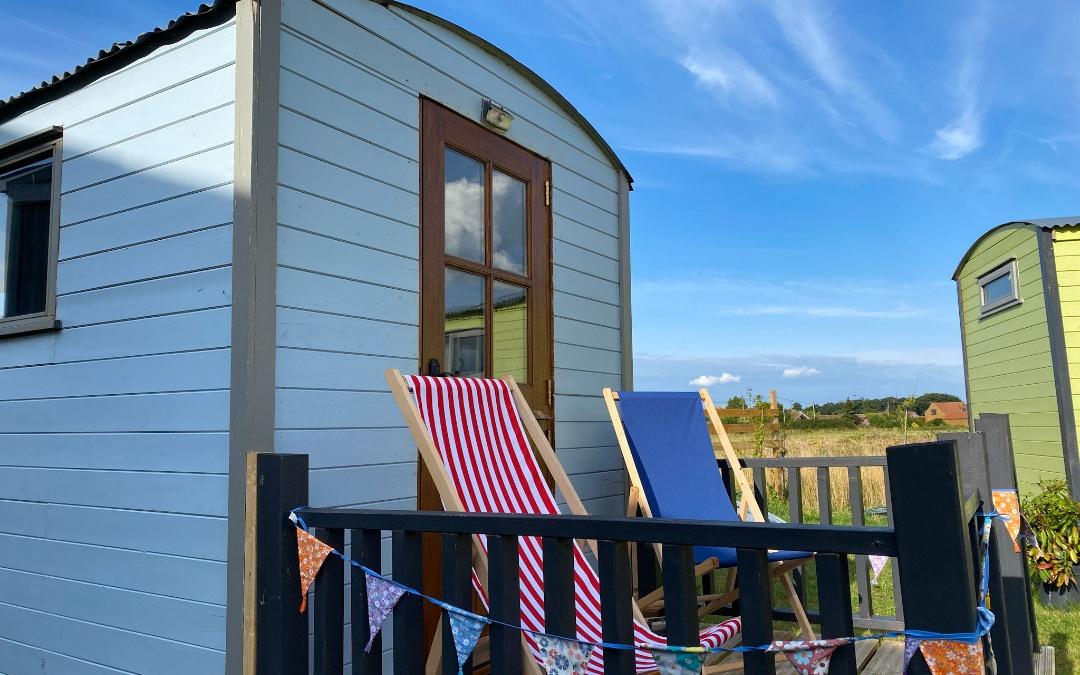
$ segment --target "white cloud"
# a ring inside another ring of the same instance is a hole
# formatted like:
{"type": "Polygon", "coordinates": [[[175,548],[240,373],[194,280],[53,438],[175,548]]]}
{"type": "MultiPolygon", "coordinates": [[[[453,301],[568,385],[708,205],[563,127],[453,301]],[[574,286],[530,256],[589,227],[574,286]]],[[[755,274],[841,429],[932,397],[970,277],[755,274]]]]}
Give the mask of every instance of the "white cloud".
{"type": "Polygon", "coordinates": [[[980,3],[974,17],[969,23],[969,30],[962,38],[962,53],[952,89],[952,93],[958,105],[958,112],[952,121],[935,131],[935,139],[929,146],[929,151],[941,160],[958,160],[978,150],[984,143],[982,108],[979,95],[979,82],[983,68],[983,47],[989,27],[988,6],[984,3],[980,3]]]}
{"type": "Polygon", "coordinates": [[[799,366],[801,367],[790,368],[786,368],[783,370],[782,377],[787,378],[795,378],[810,377],[820,375],[821,371],[815,368],[807,366],[799,366]]]}
{"type": "Polygon", "coordinates": [[[688,383],[690,386],[703,387],[710,387],[719,384],[737,383],[741,381],[741,376],[730,374],[732,373],[724,372],[719,376],[713,375],[701,375],[695,378],[688,383]]]}
{"type": "Polygon", "coordinates": [[[776,91],[765,76],[739,56],[729,51],[715,48],[708,54],[693,53],[684,57],[680,62],[683,67],[695,77],[699,85],[713,92],[723,98],[738,98],[748,102],[772,105],[777,103],[776,91]]]}

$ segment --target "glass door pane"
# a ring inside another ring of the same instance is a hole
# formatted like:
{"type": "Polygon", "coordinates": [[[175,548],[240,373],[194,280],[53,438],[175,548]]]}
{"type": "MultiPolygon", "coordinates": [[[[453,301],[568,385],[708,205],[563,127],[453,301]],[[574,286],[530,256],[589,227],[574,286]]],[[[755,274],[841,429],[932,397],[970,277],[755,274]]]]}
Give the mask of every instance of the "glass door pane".
{"type": "Polygon", "coordinates": [[[483,277],[447,267],[445,271],[445,308],[444,312],[445,368],[456,376],[483,377],[485,373],[485,356],[486,352],[485,329],[485,287],[486,281],[483,277]]]}
{"type": "Polygon", "coordinates": [[[492,266],[523,276],[527,274],[526,257],[526,184],[496,169],[493,173],[491,190],[492,200],[493,239],[492,244],[492,266]]]}
{"type": "Polygon", "coordinates": [[[519,382],[528,383],[528,309],[527,290],[523,287],[499,281],[494,281],[492,292],[492,372],[494,377],[511,375],[519,382]]]}
{"type": "Polygon", "coordinates": [[[485,262],[484,194],[485,168],[484,164],[450,148],[445,148],[444,192],[445,206],[445,254],[481,263],[485,262]]]}

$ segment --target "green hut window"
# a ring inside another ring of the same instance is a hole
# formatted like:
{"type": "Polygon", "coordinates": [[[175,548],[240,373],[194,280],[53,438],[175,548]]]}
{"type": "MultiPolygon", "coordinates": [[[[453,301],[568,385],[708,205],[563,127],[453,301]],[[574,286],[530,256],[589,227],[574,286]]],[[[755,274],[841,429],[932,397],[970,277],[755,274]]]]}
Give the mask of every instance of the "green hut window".
{"type": "Polygon", "coordinates": [[[986,316],[1013,306],[1020,303],[1018,273],[1016,260],[1012,259],[984,274],[978,278],[981,301],[981,316],[986,316]]]}

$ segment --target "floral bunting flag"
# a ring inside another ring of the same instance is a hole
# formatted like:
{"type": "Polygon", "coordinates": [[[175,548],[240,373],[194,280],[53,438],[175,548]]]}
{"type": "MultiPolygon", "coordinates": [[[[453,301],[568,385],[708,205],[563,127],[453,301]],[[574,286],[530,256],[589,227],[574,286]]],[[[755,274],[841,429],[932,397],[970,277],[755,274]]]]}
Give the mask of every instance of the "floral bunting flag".
{"type": "Polygon", "coordinates": [[[1019,502],[1016,489],[992,490],[992,500],[996,511],[1006,517],[1003,521],[1007,531],[1013,542],[1015,552],[1021,552],[1018,537],[1021,531],[1021,522],[1019,502]]]}
{"type": "Polygon", "coordinates": [[[405,592],[404,588],[390,581],[365,572],[369,628],[369,640],[365,648],[365,653],[370,653],[376,636],[392,610],[405,592]]]}
{"type": "Polygon", "coordinates": [[[889,559],[887,556],[872,555],[868,556],[873,573],[871,584],[876,586],[878,582],[878,579],[889,559]]]}
{"type": "Polygon", "coordinates": [[[974,643],[967,643],[943,640],[927,640],[922,641],[919,648],[931,672],[935,675],[984,675],[985,669],[981,640],[974,643]]]}
{"type": "Polygon", "coordinates": [[[485,623],[484,618],[476,614],[455,608],[447,607],[450,625],[454,641],[459,669],[459,675],[461,675],[463,667],[475,647],[485,623]]]}
{"type": "Polygon", "coordinates": [[[849,638],[836,638],[832,639],[775,641],[768,647],[767,652],[783,652],[792,666],[799,675],[824,675],[828,672],[832,654],[838,647],[851,643],[849,638]]]}
{"type": "Polygon", "coordinates": [[[687,675],[692,674],[696,675],[700,673],[706,654],[702,651],[693,652],[685,651],[654,651],[653,656],[660,675],[687,675]]]}
{"type": "Polygon", "coordinates": [[[306,610],[307,594],[310,587],[328,555],[332,552],[333,548],[301,528],[296,527],[301,589],[300,614],[306,610]]]}
{"type": "Polygon", "coordinates": [[[903,665],[902,673],[907,673],[909,664],[916,651],[917,651],[922,640],[905,636],[905,641],[903,665]]]}
{"type": "Polygon", "coordinates": [[[541,666],[545,669],[546,675],[586,675],[586,666],[594,649],[593,645],[572,640],[538,633],[531,633],[535,641],[541,666]]]}

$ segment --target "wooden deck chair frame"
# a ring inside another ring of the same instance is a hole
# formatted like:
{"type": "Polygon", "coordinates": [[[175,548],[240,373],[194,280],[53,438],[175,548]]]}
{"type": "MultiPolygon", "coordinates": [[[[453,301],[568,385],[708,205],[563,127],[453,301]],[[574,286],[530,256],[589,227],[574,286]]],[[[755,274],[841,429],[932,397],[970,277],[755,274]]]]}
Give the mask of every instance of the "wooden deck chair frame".
{"type": "MultiPolygon", "coordinates": [[[[754,490],[744,473],[744,468],[736,453],[708,391],[702,388],[699,392],[703,405],[705,414],[718,438],[725,458],[729,465],[741,495],[739,513],[744,520],[748,518],[755,522],[767,522],[765,517],[753,495],[754,490]]],[[[639,511],[645,517],[654,517],[633,457],[617,405],[619,393],[609,388],[603,388],[603,395],[626,468],[630,485],[627,511],[629,516],[639,511]]],[[[780,577],[803,636],[814,640],[815,635],[793,581],[791,571],[812,560],[813,556],[774,563],[770,569],[770,578],[780,577]]],[[[704,616],[736,600],[740,592],[734,587],[735,569],[729,567],[728,586],[726,592],[699,596],[699,601],[703,603],[698,614],[704,616]]],[[[646,611],[664,601],[662,587],[638,599],[641,610],[646,611]]],[[[696,565],[695,576],[702,576],[719,568],[719,563],[714,557],[696,565]]],[[[663,560],[658,546],[656,560],[663,560]]]]}
{"type": "MultiPolygon", "coordinates": [[[[391,391],[403,414],[419,450],[421,459],[427,468],[439,494],[446,511],[466,512],[437,450],[432,436],[425,424],[403,376],[397,369],[389,369],[385,375],[391,391]]],[[[513,377],[507,376],[501,379],[509,385],[517,411],[542,468],[546,468],[573,515],[589,515],[553,449],[547,436],[539,424],[528,403],[513,377]]],[[[487,559],[479,542],[479,537],[474,536],[473,560],[475,570],[482,586],[487,590],[488,570],[487,559]]],[[[430,674],[437,673],[441,660],[441,634],[442,624],[441,620],[425,670],[430,674]]],[[[523,665],[530,674],[543,675],[522,635],[523,665]]],[[[635,619],[646,624],[644,616],[636,604],[632,604],[635,619]]],[[[597,543],[591,540],[584,543],[598,559],[597,543]]]]}

